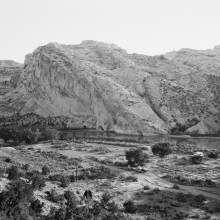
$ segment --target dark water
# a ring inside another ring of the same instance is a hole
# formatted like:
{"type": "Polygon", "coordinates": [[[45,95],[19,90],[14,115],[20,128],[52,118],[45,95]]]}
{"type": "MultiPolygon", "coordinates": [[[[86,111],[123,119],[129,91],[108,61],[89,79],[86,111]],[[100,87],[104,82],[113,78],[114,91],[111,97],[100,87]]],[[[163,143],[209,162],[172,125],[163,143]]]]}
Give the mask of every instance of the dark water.
{"type": "Polygon", "coordinates": [[[69,138],[100,138],[114,140],[131,141],[143,143],[148,141],[148,140],[157,142],[162,141],[167,141],[174,142],[177,144],[189,144],[196,145],[210,149],[216,149],[220,150],[220,138],[213,138],[207,137],[209,138],[199,137],[195,138],[189,137],[169,136],[164,135],[162,136],[145,136],[125,135],[121,135],[114,133],[110,132],[106,132],[94,130],[63,130],[62,132],[64,136],[64,137],[69,138]]]}

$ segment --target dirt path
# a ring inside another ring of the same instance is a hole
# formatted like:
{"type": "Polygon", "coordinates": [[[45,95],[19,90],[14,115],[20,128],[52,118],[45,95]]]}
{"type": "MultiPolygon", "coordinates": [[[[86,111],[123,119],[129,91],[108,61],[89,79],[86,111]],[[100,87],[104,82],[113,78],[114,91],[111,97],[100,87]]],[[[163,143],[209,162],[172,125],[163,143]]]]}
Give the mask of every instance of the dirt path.
{"type": "MultiPolygon", "coordinates": [[[[147,185],[151,187],[151,188],[155,188],[156,187],[162,190],[165,190],[175,192],[182,192],[186,194],[189,193],[191,193],[195,195],[202,194],[207,197],[215,199],[220,200],[220,196],[218,195],[213,194],[198,190],[198,187],[182,185],[177,184],[180,188],[180,190],[177,190],[172,188],[173,185],[174,184],[161,178],[152,173],[153,172],[147,171],[146,173],[140,174],[135,171],[130,171],[117,167],[108,165],[104,165],[107,167],[111,169],[112,170],[120,172],[124,172],[130,175],[133,175],[137,177],[139,182],[143,185],[147,185]]],[[[205,188],[207,187],[202,187],[203,190],[207,189],[205,188]]]]}

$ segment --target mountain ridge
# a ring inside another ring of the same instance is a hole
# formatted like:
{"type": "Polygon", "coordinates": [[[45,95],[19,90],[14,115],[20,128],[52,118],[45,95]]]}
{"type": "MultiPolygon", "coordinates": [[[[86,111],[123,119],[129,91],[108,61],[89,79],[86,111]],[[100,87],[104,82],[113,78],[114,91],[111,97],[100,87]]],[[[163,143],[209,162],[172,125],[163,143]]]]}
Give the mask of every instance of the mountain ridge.
{"type": "MultiPolygon", "coordinates": [[[[201,51],[188,49],[184,49],[157,56],[151,56],[135,54],[129,54],[123,49],[114,44],[110,44],[93,41],[84,41],[78,45],[64,45],[56,43],[52,43],[39,47],[31,54],[26,55],[24,65],[19,67],[20,73],[14,87],[4,87],[6,92],[0,94],[0,125],[14,123],[29,125],[43,122],[46,126],[50,122],[55,125],[71,127],[85,127],[114,131],[119,133],[138,134],[164,134],[174,131],[185,131],[209,117],[219,113],[220,100],[218,95],[220,78],[220,51],[218,45],[212,50],[201,51]],[[26,119],[28,114],[32,114],[31,119],[26,119]]],[[[192,132],[208,132],[201,126],[197,126],[192,132]]],[[[1,74],[0,79],[4,78],[1,74]]]]}

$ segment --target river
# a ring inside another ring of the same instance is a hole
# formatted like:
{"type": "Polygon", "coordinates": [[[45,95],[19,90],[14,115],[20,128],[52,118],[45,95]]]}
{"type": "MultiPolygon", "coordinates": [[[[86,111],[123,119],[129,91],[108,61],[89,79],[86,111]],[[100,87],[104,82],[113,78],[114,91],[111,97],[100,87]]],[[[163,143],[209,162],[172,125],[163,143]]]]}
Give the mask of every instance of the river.
{"type": "Polygon", "coordinates": [[[174,142],[177,144],[189,144],[196,145],[210,149],[216,149],[220,150],[220,138],[205,137],[199,137],[193,138],[195,137],[179,136],[160,135],[148,136],[127,135],[122,135],[111,132],[106,132],[102,131],[82,129],[83,130],[62,130],[62,132],[65,138],[98,138],[102,139],[102,138],[114,140],[129,140],[142,143],[147,142],[147,140],[155,141],[156,142],[167,141],[174,142]]]}

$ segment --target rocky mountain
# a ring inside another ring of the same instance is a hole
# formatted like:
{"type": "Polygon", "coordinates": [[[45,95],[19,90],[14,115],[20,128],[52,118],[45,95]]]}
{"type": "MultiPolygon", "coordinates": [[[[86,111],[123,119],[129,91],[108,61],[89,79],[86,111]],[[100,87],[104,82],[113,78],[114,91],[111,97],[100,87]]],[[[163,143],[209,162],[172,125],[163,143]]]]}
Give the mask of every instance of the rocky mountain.
{"type": "MultiPolygon", "coordinates": [[[[0,60],[0,99],[6,95],[6,94],[10,94],[14,89],[16,89],[19,79],[23,70],[23,65],[15,62],[11,60],[0,60]]],[[[4,106],[1,107],[4,107],[5,105],[4,103],[0,103],[4,106]]]]}
{"type": "Polygon", "coordinates": [[[54,125],[74,127],[86,127],[114,131],[119,133],[138,134],[148,135],[161,133],[166,134],[172,131],[215,132],[220,131],[219,123],[215,124],[215,129],[206,130],[201,126],[207,119],[220,113],[219,96],[220,84],[220,45],[211,50],[200,51],[189,49],[184,49],[157,56],[151,56],[136,54],[129,54],[123,49],[113,44],[109,44],[92,41],[84,41],[78,45],[63,45],[56,43],[51,43],[37,48],[33,53],[26,56],[24,66],[14,65],[14,73],[8,65],[0,73],[0,81],[5,83],[7,74],[7,86],[1,87],[0,102],[0,125],[20,124],[25,125],[54,125]],[[12,87],[11,80],[16,74],[15,82],[12,87]]]}

